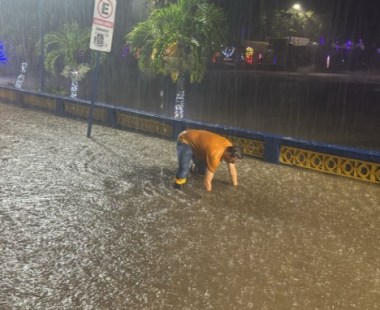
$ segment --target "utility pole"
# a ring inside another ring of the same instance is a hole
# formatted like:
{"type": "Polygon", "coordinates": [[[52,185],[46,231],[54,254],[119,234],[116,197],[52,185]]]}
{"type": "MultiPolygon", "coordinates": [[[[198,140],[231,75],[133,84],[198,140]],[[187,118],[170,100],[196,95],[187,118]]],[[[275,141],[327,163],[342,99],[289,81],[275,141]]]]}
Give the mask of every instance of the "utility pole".
{"type": "Polygon", "coordinates": [[[44,63],[45,59],[44,40],[45,31],[44,26],[45,9],[44,8],[44,0],[39,0],[39,6],[38,10],[39,20],[39,24],[40,46],[41,51],[40,60],[40,91],[43,92],[45,91],[45,70],[44,63]]]}

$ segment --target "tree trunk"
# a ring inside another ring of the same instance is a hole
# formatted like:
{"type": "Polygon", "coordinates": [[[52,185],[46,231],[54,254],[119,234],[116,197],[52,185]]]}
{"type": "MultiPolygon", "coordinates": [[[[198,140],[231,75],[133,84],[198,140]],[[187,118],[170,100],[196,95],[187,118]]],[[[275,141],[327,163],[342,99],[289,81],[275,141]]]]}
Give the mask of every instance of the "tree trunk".
{"type": "Polygon", "coordinates": [[[72,98],[77,98],[78,86],[78,81],[74,80],[76,79],[71,79],[70,96],[72,98]]]}
{"type": "Polygon", "coordinates": [[[22,62],[21,67],[21,71],[19,75],[16,80],[15,85],[15,87],[21,89],[24,81],[25,80],[25,76],[27,68],[28,67],[27,62],[22,62]]]}
{"type": "Polygon", "coordinates": [[[177,119],[183,119],[184,115],[185,99],[185,75],[184,73],[180,73],[177,82],[177,92],[176,96],[175,105],[174,117],[177,119]]]}

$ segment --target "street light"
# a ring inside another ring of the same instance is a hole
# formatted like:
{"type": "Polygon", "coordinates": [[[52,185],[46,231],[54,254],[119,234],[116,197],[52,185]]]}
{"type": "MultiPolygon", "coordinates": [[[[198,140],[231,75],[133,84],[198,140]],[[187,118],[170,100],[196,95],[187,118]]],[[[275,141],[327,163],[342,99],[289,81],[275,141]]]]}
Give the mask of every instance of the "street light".
{"type": "Polygon", "coordinates": [[[292,7],[294,10],[298,11],[302,11],[302,8],[300,4],[299,3],[295,3],[292,7]]]}

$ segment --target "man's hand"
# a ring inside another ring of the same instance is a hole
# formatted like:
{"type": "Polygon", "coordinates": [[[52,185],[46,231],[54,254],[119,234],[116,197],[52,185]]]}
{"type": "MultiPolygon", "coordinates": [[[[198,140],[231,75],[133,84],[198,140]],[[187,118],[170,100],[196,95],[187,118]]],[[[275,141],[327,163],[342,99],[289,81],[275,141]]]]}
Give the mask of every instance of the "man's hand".
{"type": "Polygon", "coordinates": [[[237,172],[236,167],[234,163],[228,163],[228,169],[231,181],[231,183],[235,186],[239,185],[238,184],[237,172]]]}

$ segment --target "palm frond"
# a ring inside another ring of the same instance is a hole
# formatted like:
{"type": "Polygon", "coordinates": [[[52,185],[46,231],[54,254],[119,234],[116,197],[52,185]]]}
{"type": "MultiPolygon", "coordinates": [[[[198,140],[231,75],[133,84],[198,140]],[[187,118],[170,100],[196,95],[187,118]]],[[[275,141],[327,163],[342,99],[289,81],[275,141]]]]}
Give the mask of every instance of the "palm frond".
{"type": "Polygon", "coordinates": [[[212,54],[224,41],[226,36],[226,18],[224,12],[220,9],[206,0],[178,0],[177,2],[168,6],[153,11],[147,20],[136,25],[126,37],[127,44],[131,45],[133,53],[138,54],[139,67],[143,71],[148,71],[156,74],[169,75],[175,78],[179,73],[190,72],[191,82],[197,82],[201,81],[205,73],[206,65],[212,54]]]}
{"type": "MultiPolygon", "coordinates": [[[[88,52],[90,39],[90,29],[82,29],[75,23],[70,24],[65,24],[60,31],[48,33],[44,36],[45,66],[46,70],[55,74],[58,70],[57,66],[61,63],[61,66],[68,66],[74,68],[79,67],[80,63],[78,60],[78,54],[88,52]]],[[[91,57],[91,63],[87,66],[91,66],[94,64],[93,57],[91,57]]],[[[37,45],[37,53],[41,49],[37,45]]],[[[102,53],[102,60],[105,58],[104,53],[102,53]]]]}

